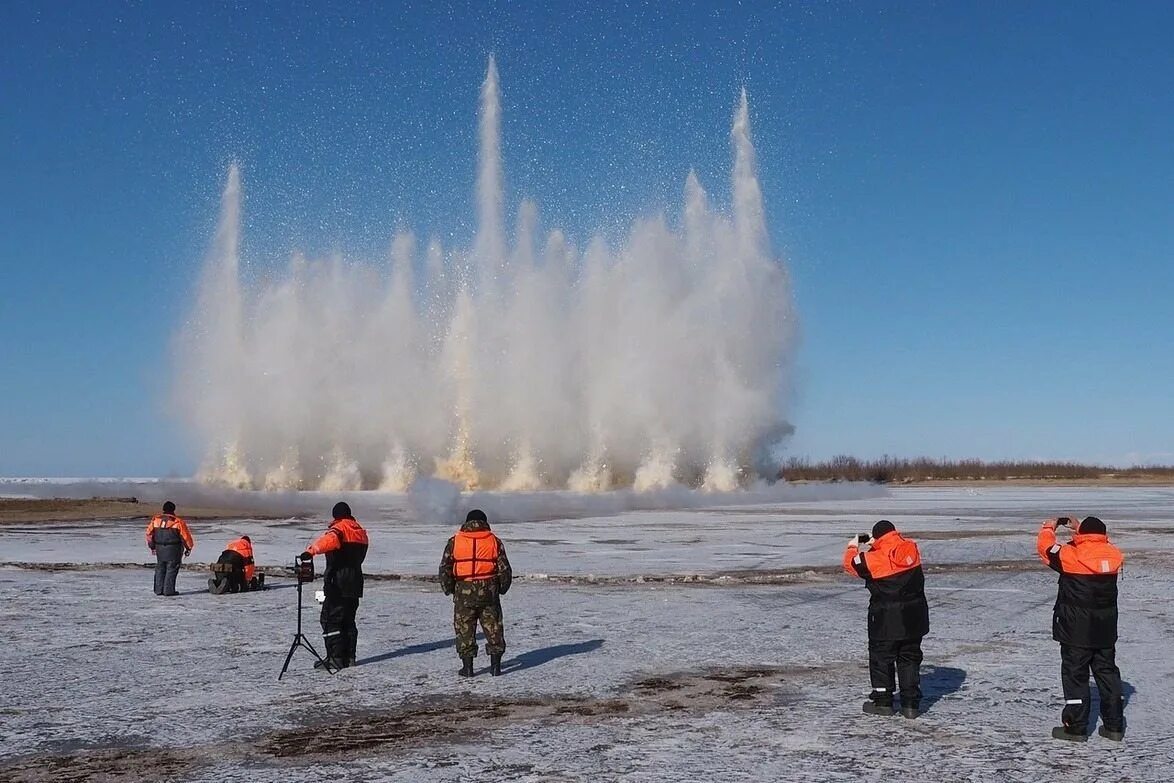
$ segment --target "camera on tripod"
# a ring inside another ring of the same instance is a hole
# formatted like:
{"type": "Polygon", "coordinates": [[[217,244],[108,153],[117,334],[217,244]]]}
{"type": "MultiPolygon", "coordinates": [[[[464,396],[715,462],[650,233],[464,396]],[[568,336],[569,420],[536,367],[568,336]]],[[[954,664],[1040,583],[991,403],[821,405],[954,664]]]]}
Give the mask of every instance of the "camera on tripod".
{"type": "Polygon", "coordinates": [[[309,651],[317,661],[316,667],[320,665],[333,675],[336,670],[321,656],[302,632],[302,584],[313,583],[315,576],[314,565],[312,557],[308,552],[296,557],[291,570],[296,579],[297,595],[297,623],[295,635],[278,678],[280,680],[286,672],[297,648],[301,647],[309,651]]]}
{"type": "Polygon", "coordinates": [[[314,562],[312,558],[308,559],[302,559],[302,556],[298,556],[294,561],[293,571],[298,583],[299,584],[312,583],[315,578],[314,562]]]}

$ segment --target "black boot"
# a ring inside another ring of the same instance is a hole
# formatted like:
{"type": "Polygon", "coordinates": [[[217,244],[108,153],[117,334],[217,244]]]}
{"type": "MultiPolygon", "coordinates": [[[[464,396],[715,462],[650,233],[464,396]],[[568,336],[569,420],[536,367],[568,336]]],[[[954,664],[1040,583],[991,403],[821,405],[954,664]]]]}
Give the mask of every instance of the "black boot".
{"type": "Polygon", "coordinates": [[[1075,742],[1087,742],[1087,737],[1083,731],[1079,732],[1071,732],[1067,726],[1060,726],[1052,728],[1052,737],[1055,739],[1065,740],[1075,742]]]}
{"type": "Polygon", "coordinates": [[[491,676],[501,676],[501,664],[502,654],[491,654],[490,671],[491,676]]]}
{"type": "Polygon", "coordinates": [[[920,711],[917,706],[909,705],[907,706],[902,706],[900,710],[902,716],[908,719],[915,719],[919,717],[920,711]]]}
{"type": "Polygon", "coordinates": [[[473,677],[473,657],[462,657],[462,667],[459,673],[460,676],[465,677],[473,677]]]}
{"type": "Polygon", "coordinates": [[[891,703],[881,703],[870,700],[863,703],[863,712],[867,714],[882,716],[893,716],[895,711],[891,703]]]}
{"type": "Polygon", "coordinates": [[[1119,742],[1123,741],[1124,735],[1124,730],[1114,730],[1108,729],[1104,726],[1098,727],[1098,734],[1102,737],[1110,740],[1119,742]]]}

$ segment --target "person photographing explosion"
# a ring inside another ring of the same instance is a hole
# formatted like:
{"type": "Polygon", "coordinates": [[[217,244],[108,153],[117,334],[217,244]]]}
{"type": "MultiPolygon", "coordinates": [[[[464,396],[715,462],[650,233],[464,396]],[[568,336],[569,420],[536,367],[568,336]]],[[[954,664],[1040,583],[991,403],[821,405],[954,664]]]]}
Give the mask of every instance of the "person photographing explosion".
{"type": "Polygon", "coordinates": [[[1053,613],[1053,639],[1060,643],[1062,684],[1065,700],[1061,726],[1052,729],[1052,738],[1081,742],[1087,741],[1087,724],[1090,713],[1090,670],[1099,690],[1101,719],[1100,736],[1119,742],[1124,738],[1124,699],[1120,672],[1115,662],[1115,646],[1118,635],[1118,577],[1124,561],[1121,551],[1109,541],[1105,524],[1097,517],[1090,516],[1081,521],[1069,516],[1046,520],[1038,532],[1037,551],[1043,563],[1059,574],[1057,597],[1053,613]],[[1072,530],[1071,540],[1064,545],[1057,542],[1057,528],[1072,530]]]}
{"type": "Polygon", "coordinates": [[[869,591],[868,628],[869,669],[872,688],[871,699],[863,704],[863,711],[868,714],[890,716],[894,714],[894,696],[899,678],[902,716],[912,719],[920,715],[920,667],[923,657],[920,643],[929,630],[929,612],[924,590],[924,576],[917,544],[902,537],[889,520],[881,520],[873,526],[871,534],[861,534],[850,539],[843,557],[844,571],[863,579],[869,591]]]}
{"type": "Polygon", "coordinates": [[[362,564],[368,551],[369,541],[367,532],[354,518],[348,504],[340,501],[332,508],[333,520],[328,529],[303,552],[297,558],[303,562],[311,560],[316,555],[326,555],[326,564],[323,579],[324,599],[320,617],[327,656],[325,662],[316,663],[315,667],[337,670],[355,665],[358,633],[355,620],[363,589],[364,579],[362,564]]]}

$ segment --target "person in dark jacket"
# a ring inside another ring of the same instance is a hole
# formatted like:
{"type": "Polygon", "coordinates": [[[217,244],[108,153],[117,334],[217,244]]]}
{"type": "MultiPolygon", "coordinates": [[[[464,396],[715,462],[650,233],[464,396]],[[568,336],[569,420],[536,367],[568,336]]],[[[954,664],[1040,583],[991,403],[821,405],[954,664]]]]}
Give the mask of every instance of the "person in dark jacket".
{"type": "Polygon", "coordinates": [[[158,596],[174,596],[178,594],[175,585],[182,557],[190,555],[195,545],[194,539],[185,521],[181,518],[175,515],[176,507],[172,501],[166,501],[162,507],[162,513],[153,517],[149,522],[145,532],[146,542],[150,552],[157,557],[154,581],[154,593],[158,596]]]}
{"type": "Polygon", "coordinates": [[[326,566],[323,575],[323,590],[325,597],[320,617],[327,654],[325,663],[314,664],[320,668],[340,669],[355,665],[358,632],[355,620],[364,585],[362,565],[367,553],[369,544],[368,534],[353,517],[350,507],[343,501],[333,507],[333,520],[328,530],[306,549],[298,558],[304,561],[320,554],[326,555],[326,566]]]}
{"type": "Polygon", "coordinates": [[[208,579],[209,591],[214,594],[235,593],[264,589],[264,574],[257,575],[252,544],[250,536],[245,535],[228,543],[212,568],[213,576],[208,579]]]}
{"type": "Polygon", "coordinates": [[[454,625],[457,652],[462,661],[461,677],[473,676],[473,660],[477,653],[475,634],[478,621],[485,632],[486,650],[490,657],[490,675],[501,675],[501,660],[505,650],[504,629],[500,599],[512,585],[512,569],[501,540],[492,533],[484,511],[474,509],[468,513],[466,520],[457,533],[447,541],[439,569],[439,577],[443,592],[454,597],[454,625]]]}
{"type": "Polygon", "coordinates": [[[851,539],[844,554],[843,566],[848,573],[863,578],[870,594],[868,617],[869,663],[872,694],[863,707],[865,713],[880,715],[894,715],[894,695],[899,679],[902,716],[915,719],[920,713],[920,667],[923,657],[920,643],[929,630],[929,612],[924,590],[924,577],[918,547],[913,541],[903,538],[889,521],[881,520],[873,526],[871,535],[862,534],[851,539]]]}
{"type": "Polygon", "coordinates": [[[1090,709],[1089,673],[1095,678],[1100,697],[1101,736],[1119,742],[1125,737],[1124,698],[1120,672],[1115,662],[1118,619],[1118,576],[1124,561],[1121,551],[1109,541],[1105,524],[1098,518],[1090,516],[1079,523],[1072,517],[1045,520],[1037,536],[1037,551],[1042,561],[1059,574],[1057,598],[1053,613],[1053,639],[1061,644],[1061,675],[1065,701],[1061,726],[1053,729],[1053,738],[1085,742],[1090,709]],[[1063,546],[1057,542],[1056,532],[1058,525],[1074,531],[1071,541],[1063,546]]]}

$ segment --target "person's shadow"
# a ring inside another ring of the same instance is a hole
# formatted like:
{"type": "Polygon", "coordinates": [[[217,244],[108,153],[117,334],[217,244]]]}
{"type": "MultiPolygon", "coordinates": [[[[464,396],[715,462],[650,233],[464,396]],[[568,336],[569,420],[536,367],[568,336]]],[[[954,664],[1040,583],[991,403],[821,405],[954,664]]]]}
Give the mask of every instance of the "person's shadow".
{"type": "Polygon", "coordinates": [[[357,660],[356,665],[374,664],[393,659],[407,656],[432,652],[449,648],[455,647],[455,637],[431,642],[411,645],[371,657],[357,660]]]}
{"type": "MultiPolygon", "coordinates": [[[[530,651],[503,662],[502,667],[503,673],[532,668],[565,656],[588,653],[600,648],[604,642],[601,638],[579,643],[555,645],[530,651]]],[[[450,638],[431,642],[411,645],[378,655],[358,660],[355,665],[367,665],[412,655],[428,653],[455,647],[455,638],[450,638]]],[[[484,641],[484,636],[480,631],[477,635],[478,641],[484,641]]]]}
{"type": "MultiPolygon", "coordinates": [[[[1100,721],[1100,689],[1093,684],[1090,684],[1089,725],[1089,732],[1094,733],[1100,721]]],[[[1122,679],[1121,683],[1123,700],[1123,709],[1127,709],[1129,703],[1136,689],[1129,682],[1122,679]]]]}
{"type": "Polygon", "coordinates": [[[929,710],[944,697],[960,690],[967,676],[967,671],[957,668],[931,665],[923,667],[921,674],[921,688],[922,692],[921,709],[923,713],[929,710]]]}
{"type": "Polygon", "coordinates": [[[604,639],[595,639],[587,641],[554,645],[525,652],[507,661],[503,661],[502,666],[503,674],[509,672],[517,672],[536,667],[557,659],[573,655],[589,653],[599,649],[604,643],[604,639]]]}

